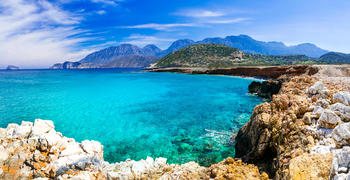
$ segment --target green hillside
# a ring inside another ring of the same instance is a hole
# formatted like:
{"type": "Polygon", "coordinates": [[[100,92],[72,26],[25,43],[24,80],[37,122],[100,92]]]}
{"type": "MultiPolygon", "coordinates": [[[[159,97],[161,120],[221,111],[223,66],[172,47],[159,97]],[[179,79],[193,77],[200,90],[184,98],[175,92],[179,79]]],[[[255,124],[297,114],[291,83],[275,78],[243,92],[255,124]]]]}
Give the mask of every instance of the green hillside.
{"type": "Polygon", "coordinates": [[[229,47],[224,45],[214,44],[196,44],[184,48],[178,51],[172,53],[168,55],[156,62],[153,66],[156,67],[191,67],[214,68],[223,68],[237,66],[262,65],[276,65],[299,64],[312,63],[313,59],[303,55],[274,56],[267,55],[251,54],[247,54],[235,48],[229,47]]]}

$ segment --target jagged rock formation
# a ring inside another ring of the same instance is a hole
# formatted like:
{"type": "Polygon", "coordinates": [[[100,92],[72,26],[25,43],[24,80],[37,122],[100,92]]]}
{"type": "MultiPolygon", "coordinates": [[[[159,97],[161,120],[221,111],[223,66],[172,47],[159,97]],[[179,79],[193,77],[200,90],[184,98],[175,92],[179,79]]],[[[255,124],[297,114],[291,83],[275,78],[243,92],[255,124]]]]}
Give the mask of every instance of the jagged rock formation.
{"type": "Polygon", "coordinates": [[[263,170],[269,173],[269,176],[279,179],[288,178],[289,176],[289,170],[290,160],[307,152],[314,144],[314,137],[312,132],[308,131],[303,119],[305,113],[310,111],[309,107],[312,103],[307,100],[306,88],[312,85],[316,80],[308,76],[304,76],[300,77],[293,77],[283,85],[279,93],[279,94],[273,96],[271,103],[264,103],[255,107],[249,122],[240,129],[236,137],[236,157],[242,158],[246,162],[253,163],[259,166],[263,170]]]}
{"type": "Polygon", "coordinates": [[[279,93],[273,96],[271,103],[266,103],[256,106],[252,114],[251,120],[244,126],[240,130],[236,138],[236,157],[242,158],[243,162],[252,163],[258,166],[262,170],[268,172],[270,177],[277,179],[346,179],[350,178],[349,168],[350,158],[350,93],[336,87],[332,86],[325,87],[321,81],[317,81],[318,78],[307,76],[297,76],[292,78],[284,83],[279,93]]]}
{"type": "Polygon", "coordinates": [[[99,142],[86,140],[80,143],[71,138],[64,137],[61,133],[55,131],[53,122],[51,121],[37,119],[34,124],[31,122],[24,122],[20,125],[16,124],[9,124],[7,128],[0,128],[0,179],[31,179],[35,178],[64,179],[108,179],[112,180],[117,179],[211,179],[268,179],[267,173],[259,173],[257,166],[245,164],[241,161],[236,161],[231,158],[222,161],[209,167],[202,167],[194,162],[189,162],[181,165],[167,164],[165,158],[158,158],[154,159],[149,157],[145,160],[136,161],[132,160],[127,160],[123,162],[111,164],[103,160],[103,147],[99,142]]]}
{"type": "Polygon", "coordinates": [[[267,98],[271,99],[273,94],[278,94],[282,86],[283,80],[281,79],[279,80],[269,80],[261,82],[255,81],[252,82],[248,87],[249,94],[250,93],[255,94],[261,97],[267,98]]]}

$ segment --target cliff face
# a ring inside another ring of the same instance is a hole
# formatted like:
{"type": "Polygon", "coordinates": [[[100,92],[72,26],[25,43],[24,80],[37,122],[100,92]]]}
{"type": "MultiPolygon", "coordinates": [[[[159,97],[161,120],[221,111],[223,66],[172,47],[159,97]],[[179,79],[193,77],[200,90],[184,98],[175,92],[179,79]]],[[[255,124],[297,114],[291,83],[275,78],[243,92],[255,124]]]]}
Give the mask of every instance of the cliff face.
{"type": "Polygon", "coordinates": [[[240,129],[236,137],[236,157],[241,158],[244,162],[256,164],[262,170],[268,172],[269,176],[275,179],[346,179],[350,177],[349,168],[350,159],[348,158],[350,154],[350,93],[342,90],[348,88],[333,86],[329,86],[328,90],[319,79],[315,77],[305,76],[298,76],[291,78],[284,83],[279,93],[273,96],[271,103],[264,103],[255,107],[249,122],[240,129]]]}
{"type": "Polygon", "coordinates": [[[288,82],[284,84],[278,95],[274,95],[270,103],[264,103],[255,107],[249,122],[240,129],[236,137],[236,157],[241,158],[247,162],[256,164],[263,170],[269,173],[271,177],[277,176],[276,180],[284,176],[283,171],[288,168],[290,159],[299,155],[313,145],[313,137],[311,132],[307,131],[302,119],[304,114],[308,111],[310,103],[308,102],[305,90],[315,82],[315,79],[307,76],[302,77],[294,77],[288,82]]]}

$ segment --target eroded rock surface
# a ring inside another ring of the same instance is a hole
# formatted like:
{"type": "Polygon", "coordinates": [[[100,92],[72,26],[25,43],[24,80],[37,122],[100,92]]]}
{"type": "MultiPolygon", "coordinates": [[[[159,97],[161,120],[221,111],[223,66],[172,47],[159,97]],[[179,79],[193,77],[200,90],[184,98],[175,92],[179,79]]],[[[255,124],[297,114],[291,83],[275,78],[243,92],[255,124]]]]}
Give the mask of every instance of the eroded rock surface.
{"type": "Polygon", "coordinates": [[[278,95],[274,95],[270,103],[264,103],[256,106],[248,123],[241,128],[236,138],[236,156],[246,162],[255,164],[259,166],[261,170],[268,172],[270,177],[275,177],[275,179],[288,179],[289,175],[289,168],[290,160],[304,153],[307,153],[309,148],[313,147],[314,141],[314,137],[312,132],[307,130],[307,127],[304,121],[312,121],[314,117],[310,108],[311,102],[308,98],[306,93],[306,89],[315,83],[316,79],[306,76],[300,77],[292,77],[289,81],[284,83],[278,95]],[[309,120],[305,120],[304,115],[308,115],[309,120]]]}

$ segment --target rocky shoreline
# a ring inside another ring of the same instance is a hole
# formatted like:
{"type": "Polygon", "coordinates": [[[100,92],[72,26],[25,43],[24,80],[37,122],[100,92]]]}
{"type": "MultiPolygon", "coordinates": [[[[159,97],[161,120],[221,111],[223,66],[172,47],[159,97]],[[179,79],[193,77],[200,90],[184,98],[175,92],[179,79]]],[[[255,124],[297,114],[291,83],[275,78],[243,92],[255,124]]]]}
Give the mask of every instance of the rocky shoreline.
{"type": "MultiPolygon", "coordinates": [[[[331,76],[321,69],[314,76],[310,76],[311,69],[307,67],[303,74],[290,73],[298,76],[281,76],[278,82],[282,82],[277,94],[270,94],[272,102],[266,102],[255,107],[249,122],[241,128],[235,138],[236,158],[228,158],[216,164],[212,164],[208,167],[203,167],[194,162],[190,162],[180,165],[167,163],[165,158],[152,158],[148,157],[144,160],[137,161],[131,160],[112,164],[103,160],[103,147],[99,142],[86,140],[80,143],[71,138],[64,137],[61,133],[56,132],[52,121],[36,119],[34,123],[22,121],[21,125],[15,124],[10,124],[5,128],[0,128],[0,179],[117,179],[266,179],[270,178],[277,179],[350,179],[349,165],[350,161],[350,94],[347,90],[350,86],[346,83],[341,86],[336,86],[327,80],[331,76]]],[[[339,79],[350,79],[346,75],[339,79]]]]}
{"type": "Polygon", "coordinates": [[[316,74],[318,72],[319,68],[313,66],[299,65],[294,66],[245,66],[230,68],[217,69],[197,68],[180,68],[175,67],[171,68],[153,68],[148,70],[151,72],[173,72],[177,73],[196,74],[222,75],[240,76],[251,77],[270,78],[272,79],[277,78],[283,75],[294,76],[305,74],[312,75],[316,74]]]}
{"type": "Polygon", "coordinates": [[[194,162],[189,162],[181,165],[175,164],[167,164],[165,158],[158,158],[154,159],[150,157],[140,161],[128,160],[118,163],[111,164],[103,160],[103,147],[99,142],[86,140],[80,143],[71,138],[64,137],[61,133],[55,131],[53,121],[36,119],[34,124],[31,122],[22,122],[21,125],[15,124],[10,124],[5,128],[0,128],[0,179],[7,179],[77,179],[81,180],[90,179],[188,179],[208,179],[212,178],[219,179],[231,179],[235,178],[246,179],[268,179],[266,172],[261,174],[256,166],[244,163],[240,160],[236,160],[229,158],[209,167],[202,167],[194,162]]]}

